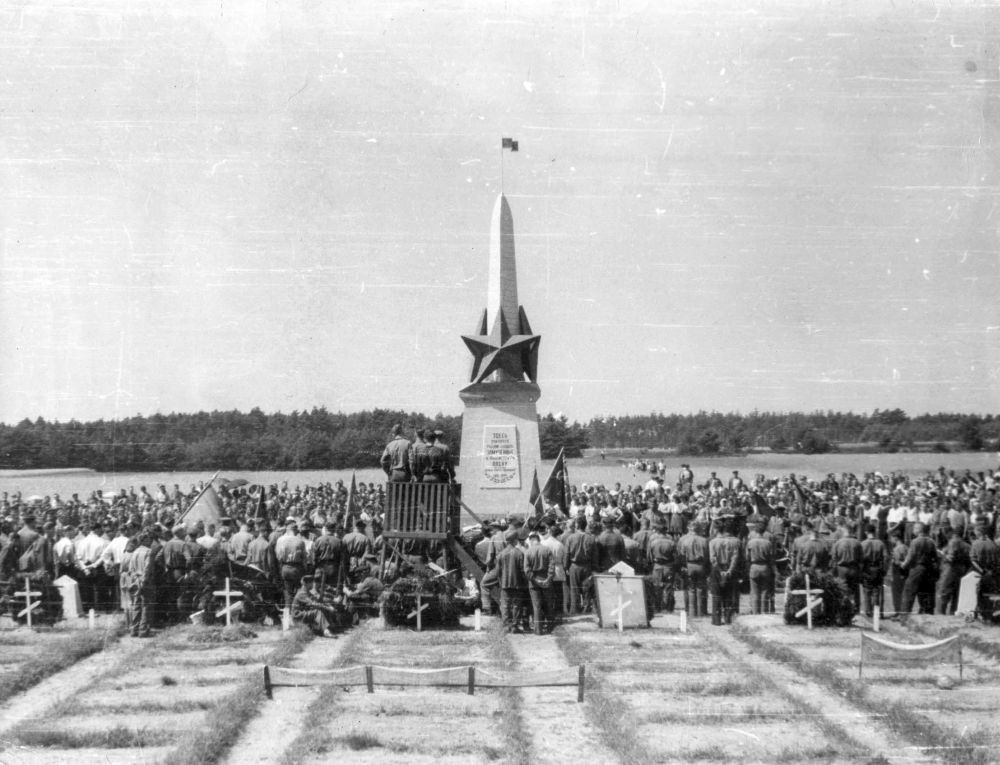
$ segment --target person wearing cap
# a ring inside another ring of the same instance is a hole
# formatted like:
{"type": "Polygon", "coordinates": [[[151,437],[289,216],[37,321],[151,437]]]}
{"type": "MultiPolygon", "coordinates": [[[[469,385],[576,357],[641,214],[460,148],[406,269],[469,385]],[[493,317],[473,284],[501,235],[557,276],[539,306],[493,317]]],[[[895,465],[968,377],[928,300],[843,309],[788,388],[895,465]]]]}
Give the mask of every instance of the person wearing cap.
{"type": "Polygon", "coordinates": [[[565,550],[564,557],[564,567],[567,572],[570,591],[570,614],[579,614],[587,586],[598,563],[598,550],[595,537],[587,533],[587,521],[585,516],[581,516],[576,519],[576,529],[566,536],[563,542],[565,550]]]}
{"type": "Polygon", "coordinates": [[[411,480],[415,482],[421,482],[429,464],[427,453],[430,445],[427,441],[428,430],[421,427],[414,430],[415,440],[409,450],[409,468],[411,476],[411,480]]]}
{"type": "Polygon", "coordinates": [[[712,611],[712,625],[732,624],[733,615],[738,611],[739,585],[739,574],[742,558],[739,540],[734,537],[731,530],[732,517],[720,518],[720,534],[709,542],[709,561],[710,565],[709,588],[713,600],[712,611]]]}
{"type": "Polygon", "coordinates": [[[500,596],[500,610],[504,629],[509,632],[521,633],[528,585],[527,578],[524,571],[524,555],[518,541],[518,529],[512,528],[505,533],[506,546],[497,557],[496,566],[500,596]]]}
{"type": "Polygon", "coordinates": [[[343,541],[336,533],[336,524],[328,521],[323,527],[321,535],[315,540],[311,550],[311,556],[314,569],[325,585],[333,587],[339,591],[345,582],[346,562],[348,555],[343,541]]]}
{"type": "Polygon", "coordinates": [[[364,557],[372,551],[371,541],[366,533],[367,525],[363,520],[359,519],[354,523],[354,530],[343,537],[343,544],[347,562],[347,572],[353,572],[355,568],[362,564],[364,557]]]}
{"type": "Polygon", "coordinates": [[[183,523],[174,525],[171,531],[171,537],[161,548],[160,557],[163,576],[169,599],[168,622],[182,622],[186,617],[188,597],[186,579],[191,560],[190,548],[186,542],[187,530],[183,523]]]}
{"type": "Polygon", "coordinates": [[[625,546],[622,536],[615,527],[615,520],[609,516],[602,520],[603,529],[596,540],[598,551],[598,558],[597,571],[604,572],[625,559],[625,546]]]}
{"type": "Polygon", "coordinates": [[[284,591],[284,607],[290,609],[295,595],[298,590],[305,571],[306,549],[305,541],[298,534],[298,525],[290,518],[291,522],[286,523],[286,533],[275,542],[275,554],[280,567],[280,576],[284,591]]]}
{"type": "Polygon", "coordinates": [[[392,427],[389,442],[385,448],[381,457],[380,462],[382,468],[390,482],[407,482],[411,479],[410,466],[410,442],[402,434],[402,426],[397,424],[392,427]]]}
{"type": "Polygon", "coordinates": [[[861,544],[861,588],[862,598],[861,607],[866,616],[872,617],[874,606],[878,606],[884,614],[885,606],[883,599],[885,574],[889,566],[889,554],[884,544],[878,535],[878,523],[868,523],[864,528],[864,538],[861,544]]]}
{"type": "Polygon", "coordinates": [[[675,606],[675,579],[677,564],[677,547],[675,541],[667,532],[667,525],[660,520],[656,525],[650,538],[647,552],[649,564],[651,565],[653,586],[656,598],[656,609],[669,613],[673,613],[675,606]]]}
{"type": "Polygon", "coordinates": [[[122,585],[129,596],[124,600],[128,605],[126,616],[130,634],[134,637],[144,638],[151,637],[150,621],[152,610],[155,604],[155,558],[152,552],[150,536],[146,531],[138,535],[134,549],[123,556],[122,585]]]}
{"type": "Polygon", "coordinates": [[[746,553],[749,564],[748,574],[750,585],[751,610],[752,614],[774,613],[774,596],[775,556],[773,544],[770,539],[764,536],[765,526],[762,521],[751,526],[746,545],[746,553]]]}
{"type": "Polygon", "coordinates": [[[940,572],[936,586],[935,609],[935,614],[942,615],[949,615],[954,614],[957,604],[961,579],[966,575],[971,564],[971,547],[964,539],[962,535],[964,528],[951,527],[948,531],[948,541],[940,555],[940,572]]]}
{"type": "Polygon", "coordinates": [[[331,623],[336,621],[336,610],[315,596],[314,589],[315,578],[311,575],[303,575],[299,580],[297,589],[288,607],[290,611],[293,621],[308,626],[315,635],[330,637],[334,636],[330,628],[331,623]]]}
{"type": "Polygon", "coordinates": [[[997,586],[1000,582],[1000,548],[989,538],[988,529],[985,524],[976,524],[973,529],[974,538],[970,550],[970,566],[981,575],[978,602],[978,611],[984,622],[988,624],[994,622],[993,612],[995,608],[988,596],[995,593],[997,586]]]}
{"type": "Polygon", "coordinates": [[[933,614],[935,589],[938,573],[938,550],[928,535],[928,530],[925,524],[918,522],[914,525],[914,536],[901,567],[902,571],[906,573],[906,579],[903,587],[902,606],[901,612],[905,615],[909,615],[916,600],[919,604],[919,614],[933,614]]]}
{"type": "Polygon", "coordinates": [[[861,569],[863,554],[861,542],[845,528],[839,531],[839,536],[830,549],[832,571],[835,577],[844,584],[850,594],[855,607],[855,612],[860,611],[859,593],[861,569]]]}
{"type": "Polygon", "coordinates": [[[555,568],[551,549],[541,544],[540,534],[532,530],[527,537],[528,547],[523,556],[524,573],[527,580],[527,587],[533,613],[534,635],[551,632],[554,625],[549,592],[554,578],[555,568]]]}
{"type": "Polygon", "coordinates": [[[433,439],[429,441],[427,452],[427,466],[422,479],[424,483],[450,483],[454,481],[455,475],[449,448],[443,441],[444,432],[438,428],[432,432],[433,439]]]}

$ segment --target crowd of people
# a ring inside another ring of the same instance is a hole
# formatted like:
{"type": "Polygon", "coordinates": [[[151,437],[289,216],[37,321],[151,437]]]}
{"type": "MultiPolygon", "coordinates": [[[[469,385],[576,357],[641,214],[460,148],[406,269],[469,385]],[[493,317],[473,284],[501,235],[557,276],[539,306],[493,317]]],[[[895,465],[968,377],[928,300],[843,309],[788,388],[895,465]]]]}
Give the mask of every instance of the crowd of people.
{"type": "MultiPolygon", "coordinates": [[[[752,613],[774,611],[776,585],[793,572],[828,573],[842,581],[855,599],[857,612],[910,613],[915,603],[922,613],[954,613],[960,579],[972,569],[981,575],[980,613],[989,620],[993,608],[983,599],[1000,587],[1000,553],[994,543],[1000,471],[973,473],[940,469],[917,478],[903,473],[831,474],[817,482],[798,477],[695,476],[685,464],[675,478],[658,469],[644,484],[569,487],[567,507],[513,508],[508,516],[465,528],[462,540],[485,574],[475,588],[487,613],[497,610],[509,631],[549,632],[563,616],[595,609],[593,577],[624,561],[649,582],[650,611],[674,611],[677,592],[691,618],[710,616],[714,624],[728,623],[739,611],[740,595],[749,592],[752,613]],[[892,604],[883,602],[884,585],[888,583],[892,604]]],[[[205,487],[123,490],[110,497],[98,491],[64,500],[56,494],[29,502],[16,493],[0,498],[0,596],[14,612],[12,593],[25,576],[48,584],[64,574],[79,582],[84,609],[128,609],[132,634],[138,635],[211,609],[213,593],[226,575],[259,583],[258,616],[287,610],[322,634],[335,628],[349,602],[374,603],[387,580],[432,562],[447,569],[445,543],[383,540],[384,486],[373,483],[349,487],[338,481],[301,487],[220,484],[216,489],[223,515],[217,524],[185,524],[183,514],[205,487]]],[[[451,457],[431,439],[422,455],[394,432],[383,465],[389,480],[452,481],[451,457]]],[[[470,575],[454,572],[454,585],[468,592],[470,575]]]]}

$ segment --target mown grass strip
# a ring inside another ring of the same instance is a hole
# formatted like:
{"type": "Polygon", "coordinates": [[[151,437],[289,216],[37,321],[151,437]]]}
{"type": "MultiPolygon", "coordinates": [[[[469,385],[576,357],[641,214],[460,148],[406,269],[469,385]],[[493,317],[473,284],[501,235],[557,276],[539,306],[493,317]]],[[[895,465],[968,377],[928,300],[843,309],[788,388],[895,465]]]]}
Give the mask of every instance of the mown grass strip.
{"type": "MultiPolygon", "coordinates": [[[[245,680],[219,700],[207,714],[204,723],[162,761],[171,765],[212,765],[220,761],[238,739],[245,726],[259,711],[259,707],[265,695],[261,677],[255,672],[252,678],[245,680]]],[[[300,652],[313,636],[307,628],[300,626],[291,631],[288,637],[258,663],[271,664],[282,664],[300,652]]]]}
{"type": "Polygon", "coordinates": [[[51,728],[25,729],[18,734],[18,742],[24,746],[66,749],[95,748],[109,749],[142,748],[167,745],[176,740],[180,732],[169,730],[156,730],[148,728],[135,729],[120,725],[111,728],[82,731],[68,731],[51,728]]]}
{"type": "Polygon", "coordinates": [[[732,634],[751,648],[758,654],[768,660],[797,666],[799,671],[810,676],[833,691],[838,693],[850,703],[869,714],[878,716],[881,721],[903,739],[954,765],[987,765],[995,760],[994,754],[998,740],[995,735],[984,729],[974,730],[961,735],[912,710],[910,701],[889,701],[872,697],[863,684],[842,675],[834,668],[825,664],[803,661],[792,649],[772,643],[742,628],[733,627],[732,634]]]}
{"type": "MultiPolygon", "coordinates": [[[[515,688],[499,688],[500,715],[504,722],[502,730],[507,761],[513,765],[530,765],[534,762],[532,754],[533,749],[530,735],[527,730],[523,714],[521,692],[515,688]]],[[[494,658],[502,669],[508,671],[515,670],[518,664],[517,656],[509,643],[509,636],[499,620],[493,620],[487,629],[487,653],[494,658]]]]}
{"type": "MultiPolygon", "coordinates": [[[[586,678],[585,699],[583,712],[587,718],[602,734],[601,742],[617,755],[621,761],[634,765],[654,765],[662,760],[644,744],[636,729],[637,716],[622,694],[614,691],[598,672],[588,671],[586,678]]],[[[588,664],[593,657],[592,651],[602,651],[601,646],[590,646],[575,640],[566,630],[556,630],[556,642],[570,665],[588,664]]]]}
{"type": "MultiPolygon", "coordinates": [[[[306,709],[299,733],[284,752],[282,759],[283,765],[297,765],[308,758],[325,755],[338,747],[338,742],[329,729],[329,723],[337,714],[338,698],[343,691],[339,686],[321,686],[318,695],[306,709]]],[[[321,669],[335,669],[364,663],[360,649],[369,625],[365,624],[349,632],[342,638],[346,641],[336,659],[321,669]]],[[[369,741],[364,748],[372,748],[373,744],[369,741]]]]}
{"type": "Polygon", "coordinates": [[[15,670],[4,674],[3,681],[0,685],[0,703],[4,703],[15,696],[28,690],[47,678],[70,667],[85,658],[105,649],[109,645],[115,643],[123,632],[123,628],[100,633],[87,631],[69,635],[59,642],[47,641],[41,649],[41,655],[31,659],[15,670]]]}

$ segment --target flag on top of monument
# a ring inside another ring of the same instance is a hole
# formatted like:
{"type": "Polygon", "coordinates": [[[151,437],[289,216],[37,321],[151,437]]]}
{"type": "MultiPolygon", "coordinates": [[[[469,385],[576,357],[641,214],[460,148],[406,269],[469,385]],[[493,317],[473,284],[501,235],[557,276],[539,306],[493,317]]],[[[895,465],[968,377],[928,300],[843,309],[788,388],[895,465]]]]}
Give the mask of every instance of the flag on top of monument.
{"type": "Polygon", "coordinates": [[[509,149],[513,152],[518,152],[518,141],[508,137],[502,137],[502,149],[509,149]]]}
{"type": "Polygon", "coordinates": [[[559,509],[564,515],[568,515],[569,499],[569,484],[568,473],[565,462],[564,449],[561,449],[553,468],[541,492],[541,497],[547,506],[558,505],[559,509]]]}
{"type": "Polygon", "coordinates": [[[179,517],[178,522],[193,528],[200,520],[206,528],[211,524],[220,525],[223,514],[222,504],[212,484],[219,473],[216,473],[184,513],[179,517]]]}

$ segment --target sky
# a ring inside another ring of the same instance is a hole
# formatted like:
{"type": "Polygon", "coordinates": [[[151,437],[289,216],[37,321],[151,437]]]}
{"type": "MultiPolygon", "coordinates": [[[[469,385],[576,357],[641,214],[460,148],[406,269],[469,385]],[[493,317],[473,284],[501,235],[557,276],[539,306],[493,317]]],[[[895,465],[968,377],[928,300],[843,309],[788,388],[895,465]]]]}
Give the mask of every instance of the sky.
{"type": "Polygon", "coordinates": [[[459,335],[472,332],[486,302],[490,215],[500,188],[500,137],[515,137],[521,150],[504,158],[503,185],[514,216],[520,300],[540,341],[538,409],[585,421],[594,416],[706,410],[1000,412],[1000,2],[829,2],[778,0],[363,2],[138,2],[58,0],[5,5],[0,22],[0,421],[92,419],[202,410],[390,409],[459,415],[472,360],[459,335]]]}

